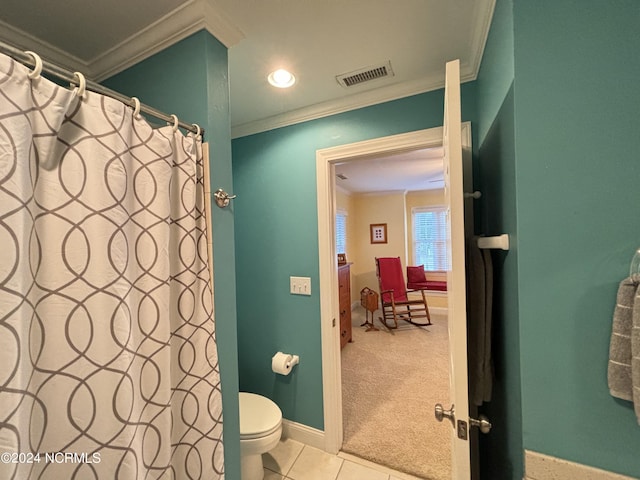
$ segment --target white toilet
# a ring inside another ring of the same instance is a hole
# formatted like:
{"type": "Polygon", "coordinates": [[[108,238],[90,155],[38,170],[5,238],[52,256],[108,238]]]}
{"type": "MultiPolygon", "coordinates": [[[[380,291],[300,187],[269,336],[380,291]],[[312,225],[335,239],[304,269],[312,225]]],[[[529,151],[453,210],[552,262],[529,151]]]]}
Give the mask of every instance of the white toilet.
{"type": "Polygon", "coordinates": [[[241,480],[262,480],[264,476],[262,454],[268,452],[278,444],[282,433],[282,413],[280,409],[274,402],[267,398],[253,393],[239,392],[239,399],[241,470],[241,480]]]}

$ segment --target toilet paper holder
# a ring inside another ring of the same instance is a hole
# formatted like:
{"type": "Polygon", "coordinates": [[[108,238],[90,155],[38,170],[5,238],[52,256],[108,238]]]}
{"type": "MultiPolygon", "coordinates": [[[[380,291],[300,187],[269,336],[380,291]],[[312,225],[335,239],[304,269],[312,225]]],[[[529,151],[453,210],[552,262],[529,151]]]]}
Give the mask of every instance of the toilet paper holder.
{"type": "Polygon", "coordinates": [[[286,354],[282,352],[278,351],[272,358],[272,371],[277,374],[288,375],[291,371],[295,365],[299,364],[299,356],[297,355],[286,354]]]}

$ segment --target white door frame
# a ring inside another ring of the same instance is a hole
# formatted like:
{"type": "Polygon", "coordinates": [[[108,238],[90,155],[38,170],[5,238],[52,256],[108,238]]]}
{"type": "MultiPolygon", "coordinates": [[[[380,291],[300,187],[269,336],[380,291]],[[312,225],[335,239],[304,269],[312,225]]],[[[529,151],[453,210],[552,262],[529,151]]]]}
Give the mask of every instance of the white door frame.
{"type": "MultiPolygon", "coordinates": [[[[324,419],[324,450],[335,455],[342,448],[343,439],[341,368],[337,263],[335,247],[335,164],[347,161],[367,160],[370,155],[382,153],[394,153],[417,149],[441,147],[443,142],[443,127],[426,129],[328,148],[316,151],[317,194],[319,257],[319,282],[321,321],[322,367],[324,419]]],[[[462,127],[462,146],[471,149],[471,122],[463,122],[462,127]]]]}

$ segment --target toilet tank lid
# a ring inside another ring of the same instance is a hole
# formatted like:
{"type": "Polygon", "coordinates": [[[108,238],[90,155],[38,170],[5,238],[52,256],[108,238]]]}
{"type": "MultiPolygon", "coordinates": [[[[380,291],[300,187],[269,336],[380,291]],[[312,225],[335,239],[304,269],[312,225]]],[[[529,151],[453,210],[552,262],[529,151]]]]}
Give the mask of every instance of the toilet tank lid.
{"type": "Polygon", "coordinates": [[[282,414],[280,408],[271,400],[260,395],[246,392],[239,392],[239,399],[240,435],[253,435],[272,430],[280,424],[282,420],[282,414]]]}

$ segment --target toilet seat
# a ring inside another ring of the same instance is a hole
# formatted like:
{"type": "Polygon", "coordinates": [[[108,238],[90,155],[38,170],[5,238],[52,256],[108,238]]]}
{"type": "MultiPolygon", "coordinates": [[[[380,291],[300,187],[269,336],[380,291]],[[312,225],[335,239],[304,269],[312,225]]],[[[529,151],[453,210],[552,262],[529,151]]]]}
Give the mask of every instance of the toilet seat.
{"type": "Polygon", "coordinates": [[[243,440],[264,437],[276,432],[281,426],[282,418],[282,413],[278,406],[271,400],[262,396],[256,394],[245,392],[239,392],[240,435],[240,439],[243,440]]]}

